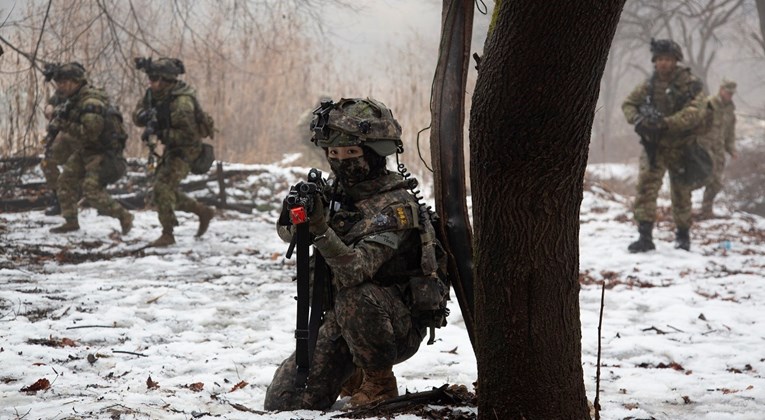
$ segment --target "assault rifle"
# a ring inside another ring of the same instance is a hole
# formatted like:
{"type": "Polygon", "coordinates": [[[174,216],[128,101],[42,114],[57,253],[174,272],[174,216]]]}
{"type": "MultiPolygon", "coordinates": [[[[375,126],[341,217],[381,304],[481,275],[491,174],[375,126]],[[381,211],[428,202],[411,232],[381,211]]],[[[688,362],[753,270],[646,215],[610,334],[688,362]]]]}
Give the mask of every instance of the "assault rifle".
{"type": "Polygon", "coordinates": [[[147,89],[144,99],[144,111],[149,113],[144,130],[141,135],[141,140],[149,147],[149,155],[147,161],[147,166],[151,169],[153,169],[155,162],[155,158],[159,158],[159,156],[156,152],[156,142],[152,141],[152,136],[157,136],[159,128],[159,125],[156,108],[152,106],[152,93],[151,89],[147,89]]]}
{"type": "Polygon", "coordinates": [[[68,99],[55,107],[51,120],[48,125],[46,135],[44,139],[44,145],[45,149],[44,156],[48,159],[50,157],[51,149],[54,141],[61,130],[58,124],[56,124],[56,120],[61,120],[66,118],[71,109],[71,101],[68,99]]]}
{"type": "Polygon", "coordinates": [[[297,370],[295,380],[295,386],[300,389],[305,387],[320,326],[322,322],[324,311],[323,305],[326,293],[331,297],[331,284],[326,281],[327,275],[326,263],[320,253],[314,251],[313,293],[309,302],[309,294],[311,286],[310,277],[309,249],[311,240],[309,229],[308,216],[313,212],[315,205],[324,205],[317,196],[323,192],[326,185],[318,169],[312,168],[308,174],[307,181],[302,181],[291,187],[285,202],[289,209],[289,221],[280,219],[280,224],[285,225],[291,224],[295,227],[292,239],[286,257],[290,259],[293,251],[297,247],[297,259],[296,263],[297,271],[297,315],[295,335],[296,341],[296,360],[297,370]]]}
{"type": "MultiPolygon", "coordinates": [[[[295,226],[299,226],[307,221],[309,216],[314,210],[316,203],[316,197],[321,194],[325,186],[325,182],[322,178],[322,174],[320,170],[313,168],[308,172],[307,181],[302,181],[291,187],[288,195],[285,200],[290,209],[289,215],[290,217],[289,223],[295,226]]],[[[290,259],[296,243],[296,235],[294,235],[286,254],[286,258],[290,259]]],[[[281,223],[286,225],[288,221],[282,219],[281,223]]]]}
{"type": "Polygon", "coordinates": [[[655,132],[649,132],[643,129],[646,126],[656,127],[663,118],[663,114],[650,102],[645,102],[638,107],[638,117],[635,123],[635,131],[640,137],[640,142],[646,152],[651,168],[655,167],[656,163],[656,155],[658,147],[659,134],[655,132]]]}

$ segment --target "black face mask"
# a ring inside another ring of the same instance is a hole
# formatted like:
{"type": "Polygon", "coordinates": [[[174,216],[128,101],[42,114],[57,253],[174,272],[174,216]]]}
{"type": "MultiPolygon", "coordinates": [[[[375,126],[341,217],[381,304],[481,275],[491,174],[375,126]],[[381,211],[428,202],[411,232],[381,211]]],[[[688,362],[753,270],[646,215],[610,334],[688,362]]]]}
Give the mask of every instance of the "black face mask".
{"type": "Polygon", "coordinates": [[[356,158],[344,159],[343,160],[331,158],[328,159],[331,169],[341,183],[348,185],[354,185],[367,179],[370,173],[370,167],[363,155],[356,158]]]}

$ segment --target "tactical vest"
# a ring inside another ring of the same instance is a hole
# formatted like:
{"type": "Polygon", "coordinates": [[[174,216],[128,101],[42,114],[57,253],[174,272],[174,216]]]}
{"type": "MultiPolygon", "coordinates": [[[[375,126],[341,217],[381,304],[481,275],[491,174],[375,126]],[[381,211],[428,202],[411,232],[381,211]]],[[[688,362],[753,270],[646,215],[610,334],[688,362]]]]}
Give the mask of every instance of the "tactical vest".
{"type": "MultiPolygon", "coordinates": [[[[703,83],[691,73],[689,68],[678,68],[673,77],[669,82],[663,83],[658,80],[656,71],[646,82],[647,86],[646,103],[653,104],[664,116],[671,116],[685,108],[699,93],[703,91],[703,83]]],[[[707,132],[711,127],[711,114],[707,113],[705,120],[693,128],[678,134],[677,137],[688,137],[692,135],[698,136],[707,132]]]]}
{"type": "Polygon", "coordinates": [[[68,115],[68,119],[79,123],[83,115],[90,113],[100,114],[102,116],[104,123],[102,130],[98,137],[99,142],[98,147],[95,151],[113,154],[114,155],[121,155],[125,147],[128,136],[123,124],[123,118],[121,112],[111,104],[107,95],[103,90],[90,86],[85,86],[78,92],[76,100],[77,104],[82,103],[90,99],[94,99],[101,103],[101,105],[89,104],[82,106],[74,106],[68,115]]]}
{"type": "Polygon", "coordinates": [[[205,112],[199,103],[193,90],[186,85],[182,84],[179,88],[175,88],[169,92],[168,97],[161,100],[156,100],[157,120],[161,130],[167,129],[172,127],[171,120],[171,113],[170,106],[178,97],[185,96],[189,97],[192,101],[194,106],[194,117],[196,125],[196,131],[199,135],[200,140],[208,137],[214,139],[214,119],[206,112],[205,112]]]}
{"type": "Polygon", "coordinates": [[[346,245],[352,246],[364,238],[375,234],[412,230],[412,234],[398,247],[396,255],[382,265],[372,279],[374,283],[383,286],[396,286],[404,292],[404,299],[411,311],[414,318],[424,327],[437,328],[444,326],[449,312],[446,306],[449,296],[449,286],[446,277],[446,255],[437,239],[428,212],[415,201],[403,182],[391,189],[384,191],[340,208],[330,219],[329,225],[346,245]]]}

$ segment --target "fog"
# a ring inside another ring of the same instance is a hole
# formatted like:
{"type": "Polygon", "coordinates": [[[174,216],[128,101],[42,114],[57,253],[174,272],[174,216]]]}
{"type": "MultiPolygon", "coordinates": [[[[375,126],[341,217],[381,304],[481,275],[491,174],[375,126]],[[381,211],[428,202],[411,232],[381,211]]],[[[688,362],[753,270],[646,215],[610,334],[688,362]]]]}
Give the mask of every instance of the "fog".
{"type": "MultiPolygon", "coordinates": [[[[201,104],[215,117],[219,132],[214,142],[220,158],[251,163],[267,163],[279,160],[284,153],[303,151],[307,165],[316,159],[307,142],[306,113],[317,104],[319,97],[373,96],[390,106],[403,126],[405,147],[428,155],[427,130],[417,144],[416,133],[430,125],[430,93],[439,44],[441,2],[395,0],[282,2],[269,0],[232,0],[220,2],[154,2],[143,0],[125,2],[55,1],[45,19],[48,2],[0,0],[0,43],[6,52],[0,59],[0,155],[13,156],[41,153],[40,139],[45,131],[40,107],[53,90],[29,64],[35,50],[39,67],[41,62],[80,61],[88,68],[90,82],[105,87],[125,113],[130,111],[145,88],[145,75],[132,68],[132,56],[174,56],[186,62],[186,80],[198,89],[201,104]]],[[[738,81],[740,88],[734,99],[743,130],[750,119],[765,118],[765,51],[755,38],[760,38],[755,0],[654,1],[627,0],[601,85],[601,94],[594,122],[590,162],[624,162],[636,159],[640,151],[637,138],[622,117],[620,106],[629,91],[652,71],[648,44],[651,37],[675,39],[683,49],[686,59],[682,62],[706,81],[710,93],[715,93],[722,77],[738,81]]],[[[487,15],[477,9],[474,18],[473,51],[481,54],[493,4],[489,1],[487,15]]],[[[135,156],[147,153],[137,140],[130,140],[128,153],[135,156]]],[[[471,66],[466,94],[468,107],[477,72],[471,66]]],[[[424,165],[416,159],[409,163],[418,174],[424,165]]]]}

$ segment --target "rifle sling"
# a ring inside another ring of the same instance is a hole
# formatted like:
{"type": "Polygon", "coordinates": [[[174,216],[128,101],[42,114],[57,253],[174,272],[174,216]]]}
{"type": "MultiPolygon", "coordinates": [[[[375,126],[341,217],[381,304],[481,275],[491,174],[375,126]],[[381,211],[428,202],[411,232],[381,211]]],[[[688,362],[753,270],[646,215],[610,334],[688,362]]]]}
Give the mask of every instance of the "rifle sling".
{"type": "Polygon", "coordinates": [[[301,223],[296,226],[297,278],[297,317],[295,334],[296,342],[296,361],[297,369],[295,381],[295,387],[301,389],[305,387],[310,367],[308,339],[309,339],[308,323],[309,319],[309,292],[310,288],[309,279],[309,251],[310,241],[308,227],[308,223],[301,223]]]}
{"type": "Polygon", "coordinates": [[[323,309],[325,287],[327,276],[327,266],[323,257],[318,251],[314,249],[315,262],[313,288],[309,326],[308,346],[309,354],[309,368],[313,362],[313,355],[317,340],[319,328],[322,323],[324,310],[323,309]]]}

